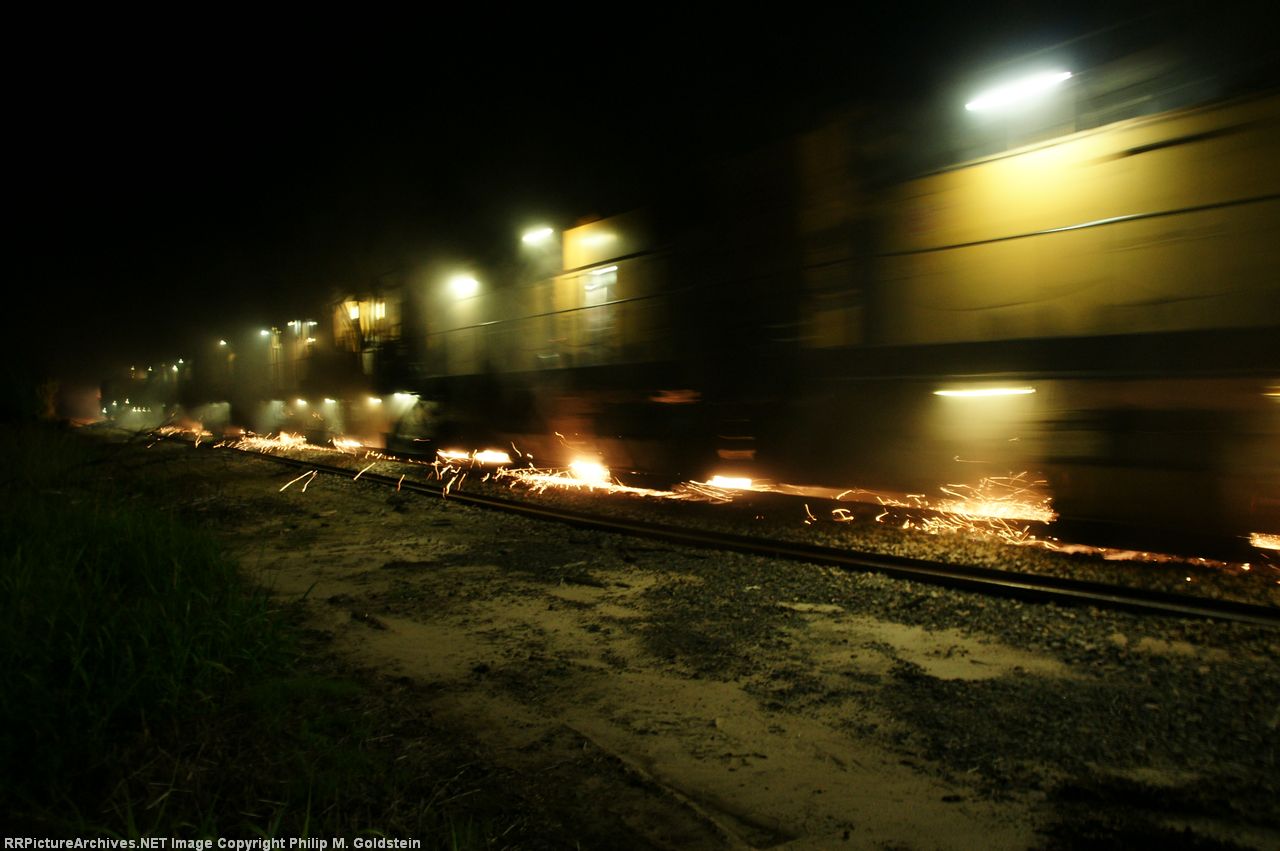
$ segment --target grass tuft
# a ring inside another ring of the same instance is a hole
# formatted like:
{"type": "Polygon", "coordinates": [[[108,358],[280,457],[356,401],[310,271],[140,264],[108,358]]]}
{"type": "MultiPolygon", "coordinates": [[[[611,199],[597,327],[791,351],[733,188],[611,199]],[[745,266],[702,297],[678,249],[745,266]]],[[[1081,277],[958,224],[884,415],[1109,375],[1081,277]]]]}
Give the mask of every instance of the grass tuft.
{"type": "Polygon", "coordinates": [[[164,457],[140,447],[96,443],[62,428],[30,425],[0,427],[0,665],[13,679],[0,693],[0,762],[11,769],[0,775],[0,823],[20,832],[51,835],[246,837],[369,835],[419,836],[427,848],[487,848],[515,827],[500,796],[461,811],[450,801],[476,802],[470,783],[488,783],[446,737],[424,738],[421,710],[381,688],[343,674],[297,623],[294,607],[273,611],[267,593],[246,580],[209,534],[186,525],[164,500],[176,481],[157,471],[164,457]]]}

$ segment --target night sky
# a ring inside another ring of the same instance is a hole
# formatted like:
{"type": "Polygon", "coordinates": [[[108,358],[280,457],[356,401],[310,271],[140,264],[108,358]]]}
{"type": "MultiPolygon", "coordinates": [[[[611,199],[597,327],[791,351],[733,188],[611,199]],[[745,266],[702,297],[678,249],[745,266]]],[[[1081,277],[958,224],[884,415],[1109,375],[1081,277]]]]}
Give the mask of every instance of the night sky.
{"type": "Polygon", "coordinates": [[[46,20],[15,29],[8,109],[15,247],[20,320],[17,355],[67,379],[94,381],[116,366],[180,356],[194,333],[210,338],[308,313],[337,289],[431,260],[493,258],[515,247],[521,227],[539,220],[563,227],[588,214],[608,215],[640,204],[706,159],[787,134],[832,105],[852,101],[879,106],[928,95],[954,72],[1073,37],[1124,16],[1151,14],[1152,4],[1093,4],[1045,13],[1033,4],[989,3],[937,12],[919,4],[792,22],[779,9],[724,7],[723,20],[694,23],[688,12],[628,7],[617,18],[598,7],[508,20],[497,6],[485,16],[337,19],[258,20],[242,9],[237,19],[156,17],[46,20]]]}

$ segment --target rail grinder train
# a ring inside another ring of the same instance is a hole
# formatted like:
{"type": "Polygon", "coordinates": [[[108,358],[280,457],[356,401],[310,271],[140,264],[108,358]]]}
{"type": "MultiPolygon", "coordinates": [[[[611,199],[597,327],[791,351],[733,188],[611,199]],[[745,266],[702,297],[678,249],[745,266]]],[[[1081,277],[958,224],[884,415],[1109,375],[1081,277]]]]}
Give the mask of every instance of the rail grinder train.
{"type": "Polygon", "coordinates": [[[1024,471],[1044,481],[1062,515],[1235,536],[1280,531],[1280,94],[1265,89],[1167,107],[1158,99],[1127,113],[1078,89],[1066,113],[1046,112],[1030,130],[996,129],[997,142],[907,176],[884,166],[883,143],[854,110],[833,114],[822,125],[723,161],[701,184],[648,208],[532,236],[510,269],[424,283],[418,274],[390,275],[325,306],[325,321],[299,320],[237,343],[213,342],[180,391],[189,404],[230,399],[236,413],[206,408],[208,421],[231,418],[264,431],[282,428],[380,439],[398,450],[512,445],[550,465],[587,452],[621,475],[634,471],[688,478],[734,475],[827,486],[932,493],[941,485],[1024,471]]]}

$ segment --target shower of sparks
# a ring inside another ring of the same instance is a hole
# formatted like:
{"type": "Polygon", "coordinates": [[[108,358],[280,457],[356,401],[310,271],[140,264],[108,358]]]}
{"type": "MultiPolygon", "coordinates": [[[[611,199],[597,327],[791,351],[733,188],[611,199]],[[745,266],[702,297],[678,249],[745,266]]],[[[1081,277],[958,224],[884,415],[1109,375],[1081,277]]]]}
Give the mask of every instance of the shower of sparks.
{"type": "MultiPolygon", "coordinates": [[[[693,480],[681,483],[675,487],[675,493],[683,498],[696,501],[707,501],[715,503],[731,503],[740,496],[752,493],[775,492],[786,492],[787,486],[776,486],[771,482],[743,477],[726,476],[716,474],[705,481],[693,480]]],[[[802,491],[794,495],[811,495],[802,491]]]]}
{"type": "Polygon", "coordinates": [[[197,448],[202,441],[213,437],[212,432],[205,430],[200,422],[188,426],[168,425],[161,426],[153,430],[154,434],[161,437],[185,437],[193,439],[194,444],[197,448]]]}
{"type": "Polygon", "coordinates": [[[608,469],[597,462],[577,458],[568,468],[519,468],[501,467],[491,475],[493,481],[504,481],[512,488],[519,487],[526,488],[535,493],[542,493],[551,489],[562,489],[672,499],[684,499],[685,495],[672,491],[666,491],[625,485],[615,480],[608,469]]]}
{"type": "Polygon", "coordinates": [[[511,455],[502,450],[487,449],[471,452],[460,450],[437,450],[438,459],[445,462],[468,462],[483,465],[493,465],[504,466],[512,463],[511,455]]]}
{"type": "Polygon", "coordinates": [[[236,440],[222,443],[218,446],[228,445],[238,449],[268,453],[276,451],[307,448],[321,450],[326,449],[309,443],[303,435],[286,432],[281,432],[274,436],[264,436],[248,433],[236,440]]]}
{"type": "MultiPolygon", "coordinates": [[[[931,500],[924,494],[894,494],[858,488],[843,489],[778,483],[723,475],[680,483],[669,491],[623,485],[602,463],[577,458],[566,468],[535,468],[531,457],[512,445],[513,452],[526,466],[512,467],[512,455],[502,450],[440,450],[429,466],[443,486],[443,497],[461,487],[474,467],[495,466],[480,481],[503,481],[511,488],[521,488],[537,494],[556,489],[728,504],[753,493],[774,493],[880,506],[875,521],[907,531],[933,535],[952,534],[1117,561],[1186,565],[1202,568],[1236,570],[1247,574],[1252,566],[1201,558],[1075,544],[1033,534],[1031,524],[1051,524],[1057,517],[1046,482],[1023,474],[984,478],[974,485],[949,483],[938,488],[943,497],[931,500]]],[[[269,437],[246,432],[240,438],[226,439],[214,446],[267,453],[301,449],[354,455],[364,448],[364,458],[373,460],[353,477],[357,480],[380,460],[419,464],[423,462],[391,456],[348,438],[333,438],[332,446],[309,444],[302,435],[285,432],[269,437]]],[[[1280,533],[1256,532],[1249,535],[1250,544],[1261,549],[1280,550],[1280,533]]],[[[211,437],[199,427],[165,426],[154,431],[159,436],[211,437]]],[[[832,522],[855,523],[856,513],[845,507],[830,509],[832,522]]],[[[304,478],[303,492],[319,473],[312,470],[286,484],[281,491],[304,478]]],[[[815,525],[820,521],[806,502],[804,525],[815,525]]],[[[396,485],[399,490],[405,478],[403,474],[396,485]]]]}
{"type": "Polygon", "coordinates": [[[950,497],[933,505],[936,510],[963,517],[1009,520],[1025,520],[1047,523],[1053,522],[1059,516],[1051,507],[1052,498],[1045,490],[1047,483],[1043,480],[1030,480],[1025,472],[1012,476],[983,478],[977,486],[949,484],[939,489],[950,497]]]}
{"type": "Polygon", "coordinates": [[[961,533],[980,538],[991,538],[1013,544],[1052,547],[1053,543],[1033,535],[1027,522],[1050,523],[1058,517],[1051,507],[1052,497],[1047,493],[1045,481],[1031,478],[1024,472],[1015,475],[983,478],[976,485],[948,484],[938,488],[946,497],[932,502],[924,494],[907,494],[902,497],[876,497],[885,510],[875,519],[880,523],[893,516],[894,524],[902,517],[900,528],[907,531],[918,531],[928,534],[961,533]],[[921,515],[913,514],[912,510],[927,512],[921,515]]]}

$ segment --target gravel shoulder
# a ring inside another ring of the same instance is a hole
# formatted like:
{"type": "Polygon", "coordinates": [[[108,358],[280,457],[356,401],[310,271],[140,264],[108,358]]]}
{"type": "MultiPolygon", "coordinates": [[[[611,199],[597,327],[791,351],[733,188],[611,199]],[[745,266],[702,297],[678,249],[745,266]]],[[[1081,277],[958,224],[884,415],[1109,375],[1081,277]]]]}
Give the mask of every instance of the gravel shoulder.
{"type": "Polygon", "coordinates": [[[1280,847],[1280,634],[1259,629],[1025,604],[804,564],[651,543],[519,518],[333,477],[285,486],[298,473],[248,455],[156,443],[147,474],[166,484],[176,508],[219,534],[251,573],[284,600],[299,600],[326,651],[392,689],[411,685],[438,724],[480,744],[482,757],[523,787],[524,796],[574,820],[587,848],[887,848],[1280,847]]]}

